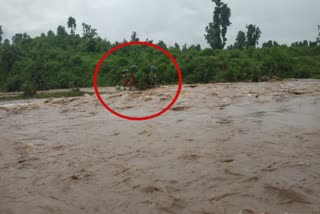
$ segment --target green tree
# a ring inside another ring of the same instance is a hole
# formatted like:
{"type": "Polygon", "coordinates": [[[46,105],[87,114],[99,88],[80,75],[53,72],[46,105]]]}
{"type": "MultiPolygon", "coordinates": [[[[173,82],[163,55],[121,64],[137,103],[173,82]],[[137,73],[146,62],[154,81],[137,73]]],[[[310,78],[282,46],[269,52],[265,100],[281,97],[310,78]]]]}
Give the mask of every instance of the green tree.
{"type": "Polygon", "coordinates": [[[60,36],[67,36],[68,35],[65,29],[65,27],[64,27],[60,25],[59,25],[57,29],[57,35],[60,36]]]}
{"type": "Polygon", "coordinates": [[[254,25],[251,24],[246,26],[247,30],[247,34],[246,38],[247,42],[247,48],[251,47],[255,47],[259,44],[258,42],[261,36],[261,32],[260,28],[254,25]]]}
{"type": "Polygon", "coordinates": [[[95,40],[91,39],[86,43],[86,51],[89,52],[95,52],[97,49],[97,42],[95,40]]]}
{"type": "Polygon", "coordinates": [[[5,39],[4,42],[4,46],[9,46],[10,44],[10,43],[9,39],[5,39]]]}
{"type": "Polygon", "coordinates": [[[18,48],[14,47],[16,46],[12,46],[9,44],[5,44],[4,47],[5,45],[4,49],[1,54],[1,60],[3,67],[6,72],[10,72],[13,65],[18,59],[21,54],[21,53],[18,48]]]}
{"type": "Polygon", "coordinates": [[[231,25],[230,19],[231,15],[231,11],[227,4],[222,4],[221,11],[221,34],[223,42],[223,48],[225,47],[227,40],[226,36],[227,32],[227,28],[231,25]]]}
{"type": "Polygon", "coordinates": [[[152,43],[150,44],[153,44],[153,40],[149,40],[147,37],[146,42],[152,43]]]}
{"type": "Polygon", "coordinates": [[[157,45],[165,49],[167,49],[167,46],[165,42],[161,40],[160,40],[157,45]]]}
{"type": "Polygon", "coordinates": [[[268,42],[262,44],[262,48],[269,48],[273,47],[273,43],[270,39],[268,42]]]}
{"type": "Polygon", "coordinates": [[[50,37],[55,36],[54,32],[51,30],[50,29],[47,33],[47,36],[50,37]]]}
{"type": "Polygon", "coordinates": [[[199,51],[201,51],[201,45],[199,44],[197,45],[192,45],[188,48],[191,49],[193,49],[199,51]]]}
{"type": "Polygon", "coordinates": [[[235,49],[234,45],[230,45],[226,48],[229,50],[235,49]]]}
{"type": "Polygon", "coordinates": [[[139,39],[137,36],[137,33],[134,31],[131,36],[131,40],[132,42],[136,42],[140,40],[139,39]]]}
{"type": "Polygon", "coordinates": [[[316,40],[319,46],[320,44],[320,25],[318,25],[319,32],[318,36],[316,40]]]}
{"type": "Polygon", "coordinates": [[[187,44],[184,44],[182,48],[183,53],[184,52],[187,51],[187,44]]]}
{"type": "Polygon", "coordinates": [[[269,40],[269,41],[262,44],[262,48],[268,48],[280,46],[279,45],[276,41],[269,40]]]}
{"type": "Polygon", "coordinates": [[[216,5],[213,16],[213,22],[209,23],[205,30],[206,31],[205,38],[212,49],[224,49],[227,40],[226,36],[227,32],[227,28],[231,25],[230,19],[231,15],[231,11],[227,4],[224,3],[220,0],[212,0],[216,5]]]}
{"type": "Polygon", "coordinates": [[[67,26],[68,24],[68,28],[70,28],[72,36],[73,35],[75,34],[76,26],[76,22],[75,18],[71,17],[69,17],[68,19],[67,26]]]}
{"type": "Polygon", "coordinates": [[[26,82],[22,85],[23,95],[25,98],[32,97],[35,95],[36,95],[36,90],[35,85],[31,82],[27,81],[29,82],[26,82]]]}
{"type": "Polygon", "coordinates": [[[0,25],[0,43],[2,42],[3,36],[3,32],[4,34],[2,27],[2,25],[0,25]]]}
{"type": "Polygon", "coordinates": [[[14,45],[18,45],[21,44],[26,41],[31,40],[31,37],[26,33],[22,33],[24,34],[16,34],[12,37],[12,41],[14,45]]]}
{"type": "Polygon", "coordinates": [[[86,39],[91,39],[97,36],[97,30],[92,28],[92,26],[84,23],[82,23],[83,31],[83,37],[86,39]]]}
{"type": "Polygon", "coordinates": [[[294,47],[302,47],[310,45],[309,44],[307,40],[302,41],[293,43],[292,44],[291,46],[294,47]]]}
{"type": "Polygon", "coordinates": [[[23,40],[23,34],[15,34],[12,38],[13,45],[14,44],[16,45],[22,42],[23,40]]]}
{"type": "Polygon", "coordinates": [[[317,45],[317,41],[309,41],[309,47],[316,47],[317,45]]]}
{"type": "Polygon", "coordinates": [[[245,32],[241,31],[239,31],[237,36],[236,41],[233,47],[234,48],[242,50],[246,47],[246,37],[245,32]]]}

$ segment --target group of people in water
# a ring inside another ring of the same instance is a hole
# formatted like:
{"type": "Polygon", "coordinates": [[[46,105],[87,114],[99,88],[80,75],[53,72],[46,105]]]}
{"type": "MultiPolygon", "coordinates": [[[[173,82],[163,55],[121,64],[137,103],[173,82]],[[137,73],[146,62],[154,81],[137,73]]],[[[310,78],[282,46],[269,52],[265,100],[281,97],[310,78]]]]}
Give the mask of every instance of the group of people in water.
{"type": "MultiPolygon", "coordinates": [[[[133,90],[135,87],[135,78],[134,76],[136,71],[137,73],[138,67],[135,65],[131,65],[129,69],[124,69],[122,72],[122,76],[123,88],[122,88],[119,86],[117,86],[117,90],[127,90],[128,87],[130,89],[128,90],[133,90]],[[127,79],[127,75],[129,72],[129,82],[127,79]]],[[[153,80],[155,87],[157,86],[156,81],[157,83],[157,69],[155,66],[151,66],[150,69],[151,73],[152,71],[153,80]]]]}

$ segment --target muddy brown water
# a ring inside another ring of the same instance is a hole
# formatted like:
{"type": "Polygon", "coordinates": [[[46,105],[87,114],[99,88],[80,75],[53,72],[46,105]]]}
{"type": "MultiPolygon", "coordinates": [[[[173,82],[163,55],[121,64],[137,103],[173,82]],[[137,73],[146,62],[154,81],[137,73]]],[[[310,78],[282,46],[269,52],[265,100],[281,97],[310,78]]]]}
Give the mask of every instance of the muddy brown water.
{"type": "MultiPolygon", "coordinates": [[[[206,214],[210,213],[244,213],[315,214],[320,213],[320,80],[289,80],[284,82],[256,83],[217,84],[184,86],[181,96],[173,109],[156,119],[143,122],[126,121],[116,117],[104,109],[94,96],[40,100],[0,102],[0,213],[16,214],[65,213],[198,213],[206,214]]],[[[113,92],[102,96],[111,107],[123,114],[131,116],[146,116],[162,109],[169,103],[176,91],[176,87],[170,86],[143,92],[113,92]]]]}

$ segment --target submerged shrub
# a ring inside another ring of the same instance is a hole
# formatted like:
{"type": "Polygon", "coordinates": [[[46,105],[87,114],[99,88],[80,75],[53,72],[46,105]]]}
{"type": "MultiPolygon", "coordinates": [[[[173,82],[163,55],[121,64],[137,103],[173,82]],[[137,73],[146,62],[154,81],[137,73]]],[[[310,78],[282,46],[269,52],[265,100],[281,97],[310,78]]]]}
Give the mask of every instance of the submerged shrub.
{"type": "Polygon", "coordinates": [[[32,96],[36,95],[36,91],[35,87],[36,88],[34,84],[33,83],[28,81],[29,82],[25,82],[22,86],[23,94],[24,97],[34,97],[32,96]]]}

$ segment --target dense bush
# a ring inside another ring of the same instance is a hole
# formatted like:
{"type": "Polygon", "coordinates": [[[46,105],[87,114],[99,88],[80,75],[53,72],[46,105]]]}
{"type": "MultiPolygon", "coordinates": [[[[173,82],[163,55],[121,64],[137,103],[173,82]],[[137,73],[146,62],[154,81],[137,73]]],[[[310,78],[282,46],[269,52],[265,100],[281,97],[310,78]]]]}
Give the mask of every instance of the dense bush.
{"type": "Polygon", "coordinates": [[[23,95],[25,97],[32,97],[36,94],[36,90],[34,84],[31,82],[26,82],[22,85],[23,95]]]}
{"type": "MultiPolygon", "coordinates": [[[[100,58],[105,54],[105,52],[119,43],[111,43],[98,37],[90,38],[81,37],[77,35],[55,35],[50,32],[47,36],[43,35],[41,37],[31,38],[26,35],[22,37],[17,36],[12,44],[7,43],[0,43],[0,89],[7,91],[22,91],[25,85],[29,91],[31,85],[37,90],[43,90],[55,88],[68,88],[89,87],[93,86],[92,80],[95,67],[100,58]]],[[[279,46],[260,48],[251,47],[241,51],[236,49],[226,50],[213,50],[208,48],[203,50],[198,46],[192,46],[188,48],[184,45],[181,50],[178,46],[168,47],[162,41],[161,45],[166,48],[177,60],[181,68],[185,83],[203,83],[233,81],[258,81],[266,77],[277,76],[281,78],[320,78],[320,46],[303,46],[295,47],[279,46]]],[[[178,75],[172,62],[161,52],[148,47],[140,46],[130,46],[117,51],[105,60],[100,70],[98,81],[99,86],[109,86],[122,85],[122,70],[135,64],[139,67],[135,75],[137,88],[142,89],[150,88],[154,85],[149,68],[152,64],[158,68],[157,77],[158,84],[177,84],[178,75]]]]}

